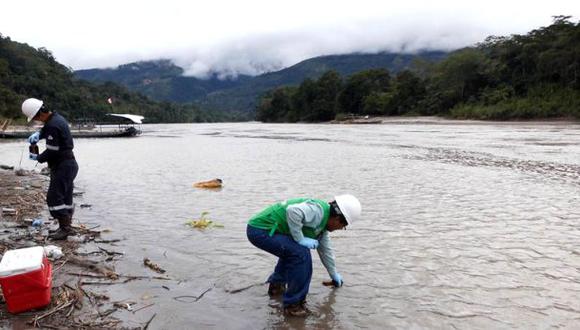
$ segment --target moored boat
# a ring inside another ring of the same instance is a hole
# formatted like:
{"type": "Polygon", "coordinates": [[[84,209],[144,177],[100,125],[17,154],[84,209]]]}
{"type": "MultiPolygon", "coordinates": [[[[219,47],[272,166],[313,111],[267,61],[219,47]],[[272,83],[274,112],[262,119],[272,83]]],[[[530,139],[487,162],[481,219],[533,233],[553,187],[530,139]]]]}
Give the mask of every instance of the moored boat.
{"type": "MultiPolygon", "coordinates": [[[[143,116],[127,114],[107,114],[110,116],[117,118],[121,118],[121,123],[104,123],[96,125],[78,124],[71,125],[71,133],[74,138],[101,138],[124,137],[134,137],[140,135],[142,132],[141,127],[143,116]]],[[[32,129],[11,129],[5,128],[4,130],[0,130],[0,138],[7,139],[17,139],[26,138],[35,131],[32,129]]]]}

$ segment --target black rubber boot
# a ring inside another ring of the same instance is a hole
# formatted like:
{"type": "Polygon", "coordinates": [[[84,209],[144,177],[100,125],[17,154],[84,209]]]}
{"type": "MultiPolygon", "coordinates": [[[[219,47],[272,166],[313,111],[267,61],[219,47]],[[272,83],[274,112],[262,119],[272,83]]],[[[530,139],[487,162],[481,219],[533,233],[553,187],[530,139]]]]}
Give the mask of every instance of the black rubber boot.
{"type": "MultiPolygon", "coordinates": [[[[60,223],[61,221],[57,219],[59,222],[59,227],[55,229],[49,229],[48,232],[50,234],[56,233],[60,228],[60,223]]],[[[74,214],[76,206],[77,205],[73,204],[73,207],[70,212],[71,224],[72,222],[72,218],[74,214]]]]}
{"type": "Polygon", "coordinates": [[[270,297],[277,296],[284,294],[286,287],[285,283],[269,283],[268,294],[270,297]]]}
{"type": "Polygon", "coordinates": [[[72,221],[72,219],[70,215],[69,215],[58,219],[59,225],[59,229],[55,232],[51,234],[48,235],[48,238],[52,240],[63,240],[67,239],[68,236],[74,234],[74,230],[73,230],[71,225],[72,221]]]}
{"type": "Polygon", "coordinates": [[[302,301],[295,304],[289,305],[284,307],[284,314],[288,316],[297,317],[304,317],[309,316],[310,312],[305,306],[305,301],[302,301]]]}
{"type": "Polygon", "coordinates": [[[55,233],[56,232],[60,229],[60,225],[59,227],[53,228],[49,228],[48,233],[51,234],[55,233]]]}

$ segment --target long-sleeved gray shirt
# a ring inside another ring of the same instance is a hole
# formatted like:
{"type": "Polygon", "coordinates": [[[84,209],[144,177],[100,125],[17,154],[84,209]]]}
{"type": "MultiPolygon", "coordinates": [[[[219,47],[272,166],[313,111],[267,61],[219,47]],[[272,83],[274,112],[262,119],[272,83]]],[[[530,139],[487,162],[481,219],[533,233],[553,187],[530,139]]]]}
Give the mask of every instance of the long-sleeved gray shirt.
{"type": "MultiPolygon", "coordinates": [[[[305,201],[305,202],[288,206],[286,211],[287,221],[291,235],[296,242],[300,241],[304,236],[302,232],[302,227],[317,228],[322,221],[323,217],[323,210],[321,206],[314,202],[305,201]]],[[[336,273],[335,259],[328,231],[324,230],[318,239],[319,243],[317,251],[323,264],[330,275],[336,273]]]]}

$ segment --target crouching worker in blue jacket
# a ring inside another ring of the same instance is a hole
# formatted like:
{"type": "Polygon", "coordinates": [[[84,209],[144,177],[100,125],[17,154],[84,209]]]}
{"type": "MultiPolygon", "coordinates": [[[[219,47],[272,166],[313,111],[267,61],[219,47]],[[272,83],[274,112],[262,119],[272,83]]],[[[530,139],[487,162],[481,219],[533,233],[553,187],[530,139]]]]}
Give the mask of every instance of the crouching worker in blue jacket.
{"type": "Polygon", "coordinates": [[[305,316],[309,313],[305,306],[305,301],[312,275],[312,262],[310,249],[317,249],[321,260],[337,288],[343,285],[342,277],[336,270],[334,254],[332,249],[328,232],[344,228],[358,219],[361,213],[361,205],[358,199],[351,195],[338,195],[332,203],[317,199],[300,198],[292,199],[269,206],[251,218],[248,223],[247,230],[247,235],[250,242],[257,247],[278,257],[278,263],[267,281],[269,285],[268,294],[272,296],[283,294],[284,313],[291,316],[305,316]]]}

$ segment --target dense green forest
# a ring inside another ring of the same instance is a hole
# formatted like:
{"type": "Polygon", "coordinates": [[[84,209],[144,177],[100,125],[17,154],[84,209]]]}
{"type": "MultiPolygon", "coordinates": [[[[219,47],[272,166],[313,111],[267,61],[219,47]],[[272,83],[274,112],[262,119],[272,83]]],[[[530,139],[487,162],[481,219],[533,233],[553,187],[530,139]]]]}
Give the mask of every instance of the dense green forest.
{"type": "Polygon", "coordinates": [[[365,70],[345,77],[334,71],[328,71],[317,79],[306,79],[298,86],[277,88],[268,92],[261,97],[256,110],[257,120],[265,122],[314,122],[345,118],[352,115],[376,115],[383,116],[406,115],[436,115],[454,118],[499,120],[551,118],[580,118],[580,23],[572,23],[569,16],[555,16],[552,25],[534,30],[525,35],[514,35],[503,37],[490,37],[475,46],[455,51],[439,62],[417,61],[408,69],[393,74],[386,69],[365,70]]]}
{"type": "Polygon", "coordinates": [[[51,53],[45,48],[36,49],[26,44],[18,43],[0,35],[0,118],[14,119],[22,123],[26,120],[21,113],[21,104],[26,98],[33,97],[42,99],[47,106],[62,113],[71,121],[86,119],[101,121],[108,119],[104,116],[110,112],[121,113],[139,114],[146,117],[146,122],[208,122],[215,121],[236,120],[235,114],[228,113],[203,111],[191,104],[179,104],[154,101],[140,94],[132,92],[117,84],[109,82],[98,84],[76,79],[72,70],[57,62],[51,53]],[[111,106],[107,101],[110,97],[114,101],[111,106]]]}

